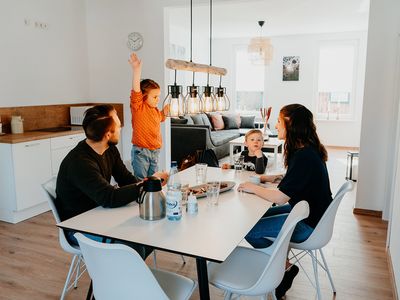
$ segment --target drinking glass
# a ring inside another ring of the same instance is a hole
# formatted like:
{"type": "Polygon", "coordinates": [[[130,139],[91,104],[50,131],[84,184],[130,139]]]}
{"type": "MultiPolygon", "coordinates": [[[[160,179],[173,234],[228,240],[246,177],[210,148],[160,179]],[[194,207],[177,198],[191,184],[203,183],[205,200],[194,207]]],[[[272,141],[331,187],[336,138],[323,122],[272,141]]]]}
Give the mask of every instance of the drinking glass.
{"type": "Polygon", "coordinates": [[[183,184],[181,185],[182,201],[182,206],[185,206],[187,202],[188,193],[189,189],[189,184],[183,184]]]}
{"type": "Polygon", "coordinates": [[[207,182],[207,193],[206,191],[207,197],[207,202],[209,206],[214,205],[218,205],[218,201],[220,190],[220,182],[218,181],[207,182]]]}
{"type": "Polygon", "coordinates": [[[243,170],[244,162],[244,156],[241,155],[234,163],[234,167],[235,171],[240,172],[243,170]]]}
{"type": "Polygon", "coordinates": [[[207,171],[207,164],[203,163],[199,163],[195,165],[196,175],[196,183],[198,184],[202,184],[206,183],[207,171]]]}

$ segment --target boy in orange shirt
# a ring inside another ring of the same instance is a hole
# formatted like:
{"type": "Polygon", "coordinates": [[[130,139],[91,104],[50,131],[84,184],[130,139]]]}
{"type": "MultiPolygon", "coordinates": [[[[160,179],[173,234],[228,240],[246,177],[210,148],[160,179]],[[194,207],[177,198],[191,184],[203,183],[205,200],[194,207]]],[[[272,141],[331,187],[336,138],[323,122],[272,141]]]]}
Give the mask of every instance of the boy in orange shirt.
{"type": "Polygon", "coordinates": [[[160,86],[154,81],[150,79],[140,80],[141,76],[142,63],[135,53],[132,53],[129,60],[133,73],[132,88],[131,92],[130,103],[132,118],[132,127],[133,129],[132,138],[131,162],[135,177],[142,179],[152,175],[157,171],[159,155],[162,144],[162,139],[160,127],[161,122],[165,121],[167,115],[170,107],[165,107],[161,112],[157,107],[159,101],[160,91],[160,86]]]}

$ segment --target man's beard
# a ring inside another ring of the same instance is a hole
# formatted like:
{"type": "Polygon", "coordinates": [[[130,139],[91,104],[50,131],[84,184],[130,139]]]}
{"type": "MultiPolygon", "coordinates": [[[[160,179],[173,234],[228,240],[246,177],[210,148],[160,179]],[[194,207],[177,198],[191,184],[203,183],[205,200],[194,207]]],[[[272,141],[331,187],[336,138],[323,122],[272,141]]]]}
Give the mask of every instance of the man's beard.
{"type": "Polygon", "coordinates": [[[109,140],[108,143],[109,146],[116,146],[118,144],[118,140],[109,140]]]}

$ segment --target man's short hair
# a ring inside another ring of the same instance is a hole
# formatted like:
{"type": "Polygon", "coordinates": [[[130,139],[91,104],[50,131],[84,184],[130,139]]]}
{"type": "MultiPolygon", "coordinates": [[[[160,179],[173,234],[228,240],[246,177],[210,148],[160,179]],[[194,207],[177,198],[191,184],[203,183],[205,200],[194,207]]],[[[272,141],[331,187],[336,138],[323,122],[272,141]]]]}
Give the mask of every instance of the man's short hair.
{"type": "Polygon", "coordinates": [[[86,137],[89,139],[97,142],[102,140],[107,131],[111,129],[115,122],[110,113],[115,110],[113,106],[108,104],[101,105],[97,105],[93,107],[86,110],[82,124],[86,137]]]}

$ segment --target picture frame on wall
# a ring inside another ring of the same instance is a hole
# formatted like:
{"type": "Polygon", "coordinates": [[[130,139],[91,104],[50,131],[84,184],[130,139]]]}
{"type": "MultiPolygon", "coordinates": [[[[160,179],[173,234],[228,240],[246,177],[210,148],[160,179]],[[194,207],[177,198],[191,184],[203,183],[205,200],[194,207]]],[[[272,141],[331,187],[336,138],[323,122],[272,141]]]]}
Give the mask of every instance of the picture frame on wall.
{"type": "Polygon", "coordinates": [[[298,56],[284,56],[283,59],[283,75],[282,80],[285,81],[299,81],[299,73],[300,57],[298,56]]]}

